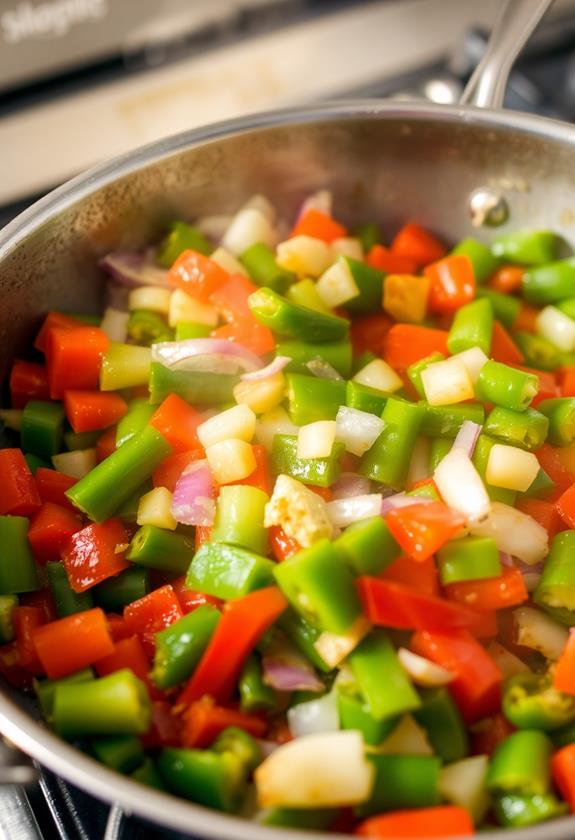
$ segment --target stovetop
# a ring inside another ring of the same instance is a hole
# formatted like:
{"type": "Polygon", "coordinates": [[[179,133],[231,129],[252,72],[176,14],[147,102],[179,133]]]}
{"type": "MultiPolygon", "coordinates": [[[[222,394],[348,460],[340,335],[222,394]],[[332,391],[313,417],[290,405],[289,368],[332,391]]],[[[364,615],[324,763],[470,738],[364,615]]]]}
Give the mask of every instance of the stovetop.
{"type": "MultiPolygon", "coordinates": [[[[140,819],[127,817],[40,767],[37,782],[27,786],[6,786],[0,789],[0,836],[15,840],[128,840],[184,840],[184,836],[175,832],[169,832],[140,819]]],[[[575,122],[575,12],[563,19],[543,25],[534,37],[512,73],[506,97],[506,107],[545,115],[575,122]]],[[[423,98],[442,103],[456,102],[469,75],[481,56],[486,45],[486,33],[479,28],[469,29],[453,53],[404,72],[338,91],[339,96],[423,98]]],[[[0,225],[30,202],[30,196],[0,211],[0,225]]],[[[185,840],[193,840],[192,835],[187,835],[185,840]]]]}

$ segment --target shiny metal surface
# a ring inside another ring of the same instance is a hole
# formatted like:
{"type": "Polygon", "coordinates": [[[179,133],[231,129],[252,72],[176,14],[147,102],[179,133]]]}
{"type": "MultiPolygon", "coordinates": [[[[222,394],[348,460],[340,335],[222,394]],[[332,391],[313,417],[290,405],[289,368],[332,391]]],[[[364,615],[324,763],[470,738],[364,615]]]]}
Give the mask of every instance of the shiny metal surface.
{"type": "MultiPolygon", "coordinates": [[[[268,194],[288,217],[309,191],[328,186],[334,191],[338,215],[347,223],[376,218],[388,236],[407,218],[415,219],[449,241],[477,234],[467,211],[468,195],[488,181],[505,196],[510,212],[509,222],[499,230],[527,225],[553,227],[575,244],[575,128],[539,118],[464,108],[364,101],[274,113],[238,120],[175,136],[100,167],[57,190],[15,220],[0,235],[0,336],[2,376],[16,353],[23,351],[42,314],[51,307],[80,311],[95,310],[102,296],[102,278],[96,266],[97,257],[114,247],[138,247],[158,236],[163,222],[173,216],[189,218],[208,212],[230,211],[256,190],[268,194]]],[[[116,774],[59,739],[38,722],[34,704],[6,685],[0,690],[0,730],[20,748],[57,773],[100,798],[118,803],[124,810],[202,837],[226,840],[312,840],[310,833],[269,829],[232,817],[225,816],[141,786],[116,774]]],[[[522,840],[558,840],[575,834],[575,819],[568,818],[513,834],[522,840]]],[[[502,840],[506,832],[492,832],[493,840],[502,840]]],[[[494,233],[482,230],[480,235],[487,240],[494,233]]]]}

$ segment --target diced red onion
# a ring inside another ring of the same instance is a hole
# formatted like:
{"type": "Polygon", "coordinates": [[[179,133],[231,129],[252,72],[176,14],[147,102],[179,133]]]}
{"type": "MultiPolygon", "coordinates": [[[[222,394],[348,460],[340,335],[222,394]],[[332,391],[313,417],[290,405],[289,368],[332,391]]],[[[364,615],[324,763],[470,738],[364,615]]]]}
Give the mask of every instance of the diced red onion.
{"type": "Polygon", "coordinates": [[[99,262],[100,268],[121,285],[130,288],[135,288],[143,285],[168,286],[166,270],[156,265],[150,250],[143,253],[129,252],[112,252],[103,257],[99,262]]]}
{"type": "Polygon", "coordinates": [[[392,510],[403,508],[419,504],[428,504],[432,502],[431,499],[421,496],[408,496],[403,493],[398,493],[383,499],[380,510],[380,515],[385,516],[392,510]]]}
{"type": "Polygon", "coordinates": [[[242,374],[240,378],[243,381],[261,381],[271,377],[282,371],[291,361],[291,357],[283,356],[276,356],[272,362],[266,366],[257,370],[242,374]]]}
{"type": "Polygon", "coordinates": [[[452,449],[458,448],[461,449],[471,458],[473,454],[477,440],[482,430],[482,426],[472,421],[465,420],[462,424],[454,441],[452,449]]]}
{"type": "Polygon", "coordinates": [[[258,370],[263,367],[261,359],[256,355],[238,343],[220,339],[201,338],[170,342],[162,342],[152,345],[152,361],[158,362],[171,369],[208,372],[224,374],[258,370]]]}
{"type": "Polygon", "coordinates": [[[308,361],[305,366],[312,374],[318,378],[338,381],[342,381],[344,379],[335,368],[327,362],[319,358],[308,361]]]}
{"type": "Polygon", "coordinates": [[[262,671],[264,683],[279,691],[293,691],[297,690],[317,692],[324,690],[324,686],[310,666],[302,660],[292,662],[290,658],[264,656],[262,660],[262,671]]]}
{"type": "Polygon", "coordinates": [[[171,512],[178,523],[197,526],[209,526],[213,524],[215,513],[215,489],[211,472],[207,460],[200,460],[192,463],[185,469],[176,484],[171,503],[171,512]]]}
{"type": "Polygon", "coordinates": [[[356,496],[365,495],[369,494],[371,489],[371,483],[370,479],[355,473],[343,472],[332,486],[333,499],[341,499],[352,498],[356,496]]]}
{"type": "Polygon", "coordinates": [[[382,498],[381,494],[374,494],[362,495],[351,498],[337,499],[327,503],[327,508],[328,514],[333,525],[337,527],[345,527],[355,522],[380,515],[382,504],[382,498]]]}

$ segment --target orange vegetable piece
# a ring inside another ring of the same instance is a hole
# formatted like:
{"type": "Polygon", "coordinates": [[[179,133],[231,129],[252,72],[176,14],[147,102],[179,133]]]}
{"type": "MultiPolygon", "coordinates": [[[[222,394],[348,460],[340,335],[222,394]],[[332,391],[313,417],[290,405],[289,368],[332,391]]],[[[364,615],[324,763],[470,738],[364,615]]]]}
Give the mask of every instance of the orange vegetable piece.
{"type": "Polygon", "coordinates": [[[347,231],[345,227],[323,212],[313,208],[306,211],[297,221],[290,234],[289,238],[302,235],[322,240],[328,243],[347,235],[347,231]]]}
{"type": "Polygon", "coordinates": [[[185,747],[196,748],[204,748],[209,747],[220,733],[228,727],[238,727],[256,738],[262,738],[266,732],[267,725],[263,717],[252,714],[246,714],[234,709],[216,705],[211,698],[205,697],[189,705],[183,715],[182,743],[185,747]]]}
{"type": "Polygon", "coordinates": [[[403,256],[392,251],[379,244],[374,244],[366,256],[366,262],[372,267],[390,274],[394,273],[401,274],[413,274],[417,271],[418,265],[417,261],[410,257],[403,256]]]}
{"type": "Polygon", "coordinates": [[[123,398],[116,394],[97,391],[85,391],[67,390],[64,396],[64,401],[66,416],[75,433],[105,429],[119,421],[127,413],[127,404],[123,398]]]}
{"type": "Polygon", "coordinates": [[[415,222],[407,222],[400,230],[392,241],[391,250],[393,254],[411,259],[415,262],[418,268],[441,259],[446,253],[446,248],[440,240],[415,222]]]}
{"type": "Polygon", "coordinates": [[[176,394],[172,393],[165,399],[152,416],[149,423],[166,438],[171,445],[174,452],[188,451],[200,447],[197,435],[197,428],[203,421],[201,413],[176,394]]]}
{"type": "Polygon", "coordinates": [[[114,649],[114,644],[109,631],[105,614],[101,608],[86,610],[36,628],[33,632],[33,639],[36,650],[44,671],[50,679],[58,679],[93,664],[98,660],[112,653],[114,649]]]}
{"type": "Polygon", "coordinates": [[[498,320],[493,321],[493,328],[490,355],[495,361],[505,364],[512,365],[520,365],[524,361],[524,357],[520,350],[507,331],[498,320]]]}
{"type": "Polygon", "coordinates": [[[465,523],[465,518],[459,513],[449,508],[441,502],[431,502],[426,504],[420,503],[407,507],[391,510],[386,517],[386,521],[391,532],[405,553],[418,560],[426,560],[430,557],[459,531],[465,523]]]}
{"type": "Polygon", "coordinates": [[[383,354],[385,359],[393,368],[405,370],[412,364],[436,351],[448,356],[449,352],[447,346],[448,331],[410,324],[396,324],[388,330],[383,342],[383,354]]]}
{"type": "Polygon", "coordinates": [[[568,804],[571,812],[575,812],[575,744],[569,744],[556,752],[551,759],[551,766],[552,778],[562,797],[568,804]]]}
{"type": "Polygon", "coordinates": [[[211,294],[228,280],[230,275],[216,262],[196,251],[188,249],[179,256],[168,272],[168,281],[171,285],[176,286],[192,297],[207,303],[211,294]]]}
{"type": "Polygon", "coordinates": [[[99,377],[102,358],[109,345],[109,338],[102,330],[96,327],[81,326],[74,328],[58,328],[50,329],[47,336],[46,357],[50,394],[53,399],[59,399],[69,390],[97,390],[99,386],[99,377]]]}
{"type": "Polygon", "coordinates": [[[436,838],[469,836],[474,834],[474,827],[470,816],[467,810],[458,806],[443,805],[412,810],[400,810],[390,813],[370,818],[360,823],[355,832],[357,836],[379,840],[386,838],[397,840],[401,838],[436,838]]]}
{"type": "Polygon", "coordinates": [[[517,265],[507,264],[499,267],[489,279],[488,286],[498,292],[505,294],[511,294],[521,290],[523,275],[525,271],[524,267],[517,265]]]}
{"type": "Polygon", "coordinates": [[[465,255],[450,255],[426,267],[423,272],[431,281],[428,304],[430,310],[437,313],[447,312],[451,313],[473,300],[475,293],[475,280],[473,268],[470,259],[465,255]]]}
{"type": "Polygon", "coordinates": [[[480,611],[489,612],[521,604],[528,600],[529,595],[521,572],[515,567],[505,567],[499,577],[467,581],[450,584],[444,587],[447,598],[458,603],[466,605],[480,611]]]}

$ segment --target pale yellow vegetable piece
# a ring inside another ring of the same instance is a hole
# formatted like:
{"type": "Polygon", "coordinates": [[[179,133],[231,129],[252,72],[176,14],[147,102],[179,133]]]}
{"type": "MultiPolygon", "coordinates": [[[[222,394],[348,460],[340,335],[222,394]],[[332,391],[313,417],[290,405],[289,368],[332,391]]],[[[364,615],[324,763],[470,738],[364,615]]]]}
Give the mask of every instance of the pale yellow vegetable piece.
{"type": "Polygon", "coordinates": [[[411,714],[406,714],[400,720],[389,736],[384,740],[382,744],[376,747],[375,752],[383,754],[416,755],[433,755],[433,749],[429,741],[426,730],[417,723],[411,714]]]}
{"type": "Polygon", "coordinates": [[[431,448],[431,442],[430,438],[421,436],[416,439],[412,452],[406,482],[407,486],[411,486],[417,482],[430,477],[429,465],[431,448]]]}
{"type": "Polygon", "coordinates": [[[151,348],[147,347],[112,342],[103,357],[100,372],[100,390],[105,391],[117,390],[149,384],[151,357],[151,348]],[[120,355],[121,364],[117,362],[120,355]]]}
{"type": "Polygon", "coordinates": [[[321,240],[304,235],[300,235],[278,244],[276,252],[276,261],[280,267],[293,272],[302,277],[319,277],[328,267],[332,261],[333,257],[328,245],[321,240]]]}
{"type": "Polygon", "coordinates": [[[524,492],[529,488],[539,472],[540,466],[537,458],[534,454],[509,445],[499,444],[494,444],[490,451],[486,467],[486,482],[494,486],[524,492]]]}
{"type": "Polygon", "coordinates": [[[89,449],[77,450],[57,454],[52,457],[52,462],[56,470],[76,479],[81,479],[97,466],[97,452],[95,448],[87,448],[89,449]]]}
{"type": "Polygon", "coordinates": [[[180,289],[176,289],[171,296],[168,316],[169,326],[174,327],[181,322],[194,322],[203,324],[214,327],[217,325],[219,318],[216,308],[210,304],[201,302],[195,299],[180,289]]]}
{"type": "Polygon", "coordinates": [[[451,804],[465,808],[471,815],[473,820],[476,825],[482,822],[490,805],[490,800],[486,788],[486,779],[488,771],[489,761],[487,755],[478,755],[469,757],[447,765],[441,768],[439,774],[438,788],[442,798],[451,804]]]}
{"type": "Polygon", "coordinates": [[[500,502],[492,502],[490,511],[485,521],[470,524],[470,530],[472,534],[480,536],[491,537],[495,540],[499,550],[518,558],[528,565],[534,565],[545,559],[549,548],[547,531],[530,516],[515,508],[500,502]]]}
{"type": "Polygon", "coordinates": [[[141,526],[150,525],[169,530],[175,530],[177,523],[171,511],[172,497],[172,493],[165,487],[160,486],[153,489],[141,497],[139,502],[137,514],[137,524],[141,526]]]}
{"type": "Polygon", "coordinates": [[[383,285],[383,309],[397,321],[411,323],[420,323],[425,318],[431,281],[424,276],[388,274],[383,285]]]}
{"type": "Polygon", "coordinates": [[[217,414],[198,426],[197,434],[202,446],[206,448],[216,443],[232,438],[238,439],[248,442],[252,440],[255,431],[256,415],[248,405],[240,404],[217,414]]]}
{"type": "Polygon", "coordinates": [[[480,372],[485,363],[489,360],[485,353],[478,347],[473,347],[452,356],[453,358],[458,360],[464,364],[473,385],[476,383],[480,372]]]}
{"type": "Polygon", "coordinates": [[[130,311],[139,310],[148,310],[164,314],[168,314],[172,292],[170,289],[164,287],[148,286],[142,286],[132,290],[129,294],[128,303],[128,308],[130,311]]]}
{"type": "Polygon", "coordinates": [[[269,452],[272,448],[273,440],[276,434],[298,435],[299,427],[292,422],[286,410],[280,404],[276,407],[266,412],[259,417],[256,424],[256,438],[257,442],[263,445],[269,452]]]}
{"type": "Polygon", "coordinates": [[[205,451],[209,466],[213,476],[217,483],[224,484],[244,479],[251,475],[256,468],[256,461],[252,446],[243,440],[231,438],[215,443],[207,447],[205,451]]]}
{"type": "Polygon", "coordinates": [[[555,306],[546,306],[539,313],[536,319],[536,333],[547,340],[560,350],[564,352],[572,352],[575,348],[575,321],[568,316],[555,306]]]}
{"type": "Polygon", "coordinates": [[[247,271],[243,264],[232,254],[224,248],[220,246],[210,255],[210,259],[230,274],[241,274],[245,276],[249,276],[247,271]]]}
{"type": "Polygon", "coordinates": [[[544,612],[534,608],[522,606],[513,611],[513,615],[517,644],[531,648],[539,652],[549,660],[556,661],[559,657],[569,637],[569,632],[568,628],[560,624],[544,612]]]}
{"type": "Polygon", "coordinates": [[[412,681],[419,685],[427,687],[443,686],[451,682],[455,678],[455,674],[448,670],[427,659],[404,648],[399,648],[397,653],[400,663],[412,681]]]}
{"type": "Polygon", "coordinates": [[[333,308],[346,303],[359,295],[359,289],[355,281],[347,263],[344,258],[339,257],[318,279],[316,285],[316,289],[322,300],[327,306],[333,308]]]}
{"type": "Polygon", "coordinates": [[[459,512],[471,522],[480,522],[488,515],[491,509],[491,503],[483,482],[476,469],[466,452],[458,448],[450,450],[439,463],[435,470],[433,478],[443,500],[448,506],[459,512]]]}
{"type": "Polygon", "coordinates": [[[518,657],[498,642],[492,640],[487,647],[487,651],[497,666],[498,666],[505,677],[509,677],[522,673],[531,673],[529,666],[518,657]]]}
{"type": "Polygon", "coordinates": [[[362,245],[359,239],[352,237],[342,237],[331,242],[330,245],[332,253],[335,257],[340,256],[346,256],[361,261],[364,259],[364,254],[362,245]]]}
{"type": "Polygon", "coordinates": [[[280,474],[276,481],[272,496],[265,509],[264,523],[266,528],[276,525],[280,525],[288,537],[292,537],[303,547],[308,547],[319,539],[332,536],[333,528],[327,509],[326,503],[320,496],[292,477],[280,474]]]}
{"type": "Polygon", "coordinates": [[[473,385],[466,366],[461,360],[454,357],[430,365],[421,372],[421,379],[426,398],[430,405],[439,406],[453,404],[473,398],[474,394],[473,385]]]}
{"type": "Polygon", "coordinates": [[[279,372],[263,380],[255,381],[241,381],[234,387],[233,394],[236,402],[247,405],[256,414],[262,414],[269,412],[281,403],[285,395],[285,378],[283,373],[279,372]]]}
{"type": "Polygon", "coordinates": [[[336,433],[336,422],[331,420],[313,422],[300,427],[298,434],[297,447],[297,458],[321,458],[328,457],[331,453],[335,439],[336,433]]]}
{"type": "Polygon", "coordinates": [[[359,616],[345,634],[335,634],[327,631],[323,631],[313,645],[326,664],[333,668],[337,667],[351,652],[367,634],[371,630],[371,625],[365,616],[359,616]]]}
{"type": "Polygon", "coordinates": [[[403,382],[394,369],[386,362],[382,359],[374,359],[358,371],[358,373],[353,377],[353,381],[389,393],[393,393],[403,387],[403,382]]]}
{"type": "Polygon", "coordinates": [[[222,239],[222,246],[237,257],[253,245],[257,243],[263,243],[273,248],[277,241],[277,235],[274,227],[265,213],[257,207],[245,207],[234,216],[222,239]]]}

